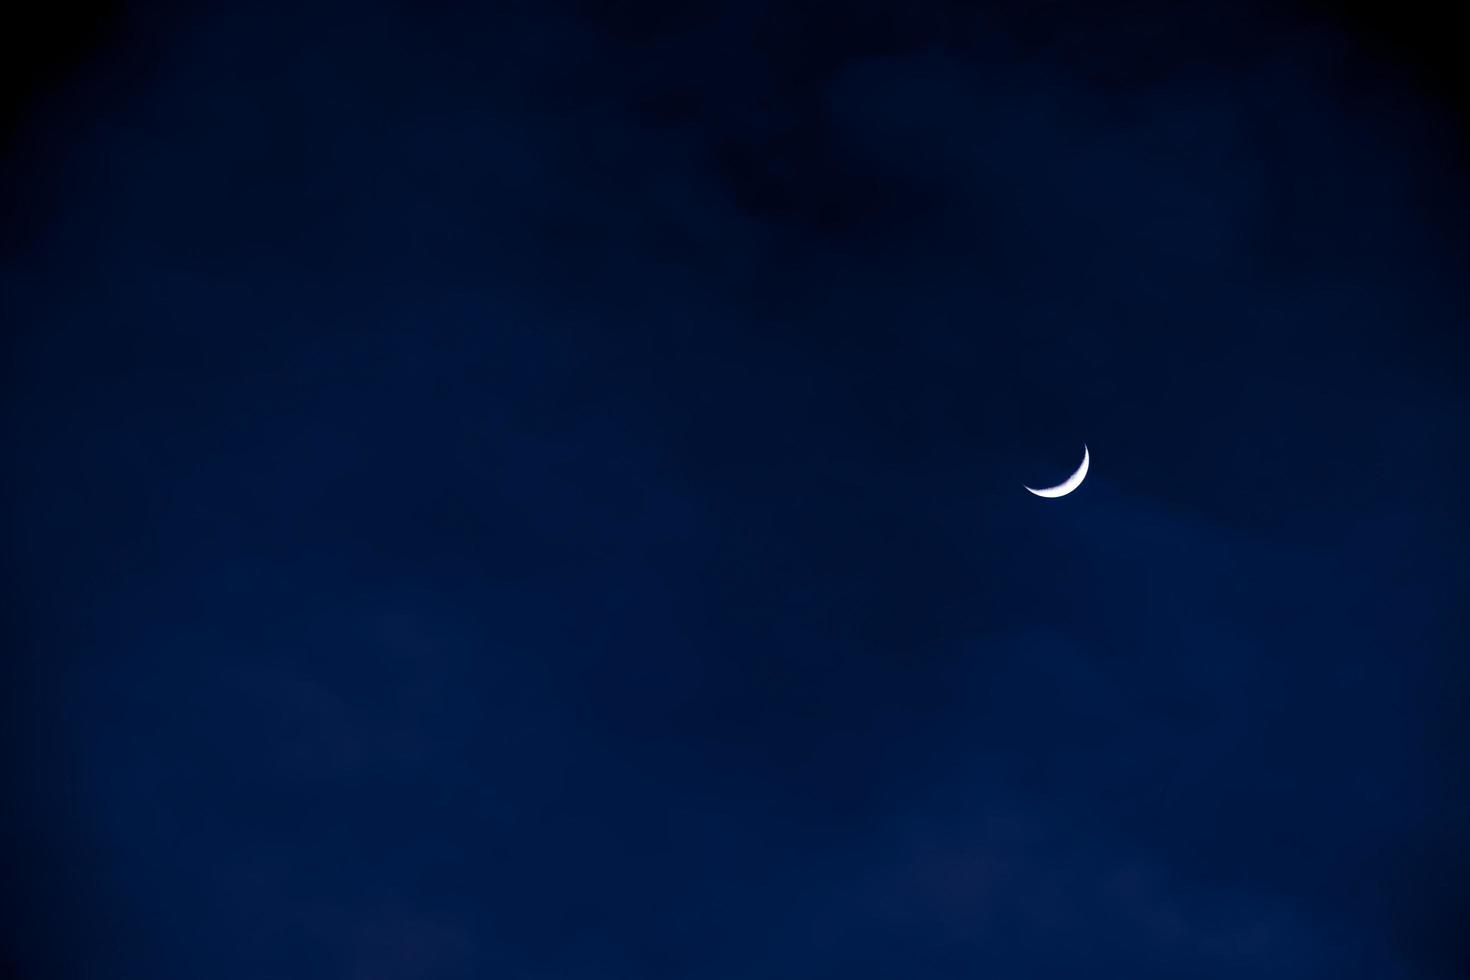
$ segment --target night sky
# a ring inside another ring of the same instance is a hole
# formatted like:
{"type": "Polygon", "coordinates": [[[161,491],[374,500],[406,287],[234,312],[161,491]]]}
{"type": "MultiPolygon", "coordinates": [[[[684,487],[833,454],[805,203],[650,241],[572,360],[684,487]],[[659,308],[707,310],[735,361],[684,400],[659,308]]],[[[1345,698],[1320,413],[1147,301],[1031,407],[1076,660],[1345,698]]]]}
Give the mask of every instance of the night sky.
{"type": "Polygon", "coordinates": [[[943,980],[1009,978],[1448,980],[1470,976],[1470,622],[1466,480],[1470,475],[1470,145],[1452,31],[1410,4],[1379,11],[1277,2],[748,2],[254,3],[223,1],[66,10],[9,35],[0,168],[0,487],[4,488],[0,977],[22,980],[943,980]],[[1088,445],[1092,473],[1065,499],[1028,495],[1070,474],[1088,445]]]}

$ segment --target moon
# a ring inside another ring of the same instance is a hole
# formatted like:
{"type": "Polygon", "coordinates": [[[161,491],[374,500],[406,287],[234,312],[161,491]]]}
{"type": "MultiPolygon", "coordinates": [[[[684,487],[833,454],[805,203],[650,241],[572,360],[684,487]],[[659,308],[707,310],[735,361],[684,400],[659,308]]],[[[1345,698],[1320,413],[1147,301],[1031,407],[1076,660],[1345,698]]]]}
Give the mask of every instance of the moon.
{"type": "Polygon", "coordinates": [[[1089,452],[1084,443],[1084,454],[1081,464],[1077,470],[1062,483],[1048,488],[1036,489],[1024,487],[1031,493],[1040,497],[1049,498],[1058,498],[1071,493],[1081,485],[1087,475],[1089,467],[1089,452]]]}

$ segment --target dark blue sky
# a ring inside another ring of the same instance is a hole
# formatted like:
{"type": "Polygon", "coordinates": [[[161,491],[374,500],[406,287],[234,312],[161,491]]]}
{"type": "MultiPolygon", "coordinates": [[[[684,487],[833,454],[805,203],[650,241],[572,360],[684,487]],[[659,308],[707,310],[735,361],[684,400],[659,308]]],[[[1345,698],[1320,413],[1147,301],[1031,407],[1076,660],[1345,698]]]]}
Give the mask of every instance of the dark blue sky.
{"type": "Polygon", "coordinates": [[[1462,119],[1441,85],[1443,67],[1349,17],[1283,6],[913,3],[503,3],[470,15],[449,5],[224,3],[120,10],[22,93],[4,149],[5,712],[3,971],[28,978],[327,980],[1105,977],[1451,980],[1470,970],[1466,663],[1467,203],[1462,119]],[[1087,442],[1093,473],[1074,496],[1044,501],[1024,492],[1070,473],[1087,442]]]}

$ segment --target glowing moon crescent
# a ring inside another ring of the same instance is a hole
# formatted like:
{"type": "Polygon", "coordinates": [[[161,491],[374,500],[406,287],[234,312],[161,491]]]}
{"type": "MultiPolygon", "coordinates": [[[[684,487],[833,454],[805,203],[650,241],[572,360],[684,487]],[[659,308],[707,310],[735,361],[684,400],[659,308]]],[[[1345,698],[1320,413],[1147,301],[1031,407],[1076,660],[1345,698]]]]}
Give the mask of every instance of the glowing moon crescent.
{"type": "Polygon", "coordinates": [[[1036,489],[1025,487],[1028,491],[1038,496],[1048,498],[1055,498],[1065,496],[1078,488],[1086,477],[1089,467],[1089,456],[1087,448],[1084,443],[1084,455],[1081,465],[1069,478],[1062,483],[1048,488],[1036,489]]]}

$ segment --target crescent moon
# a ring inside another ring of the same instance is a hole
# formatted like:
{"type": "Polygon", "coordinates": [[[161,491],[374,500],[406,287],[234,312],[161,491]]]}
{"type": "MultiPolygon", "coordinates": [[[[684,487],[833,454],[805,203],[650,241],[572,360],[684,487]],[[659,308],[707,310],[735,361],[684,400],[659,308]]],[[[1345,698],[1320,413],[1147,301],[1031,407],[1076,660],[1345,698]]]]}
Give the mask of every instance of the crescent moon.
{"type": "Polygon", "coordinates": [[[1048,488],[1036,489],[1025,487],[1029,492],[1040,497],[1049,498],[1057,498],[1069,494],[1080,486],[1088,473],[1089,465],[1089,454],[1086,446],[1084,443],[1084,455],[1080,467],[1062,483],[1048,488]]]}

